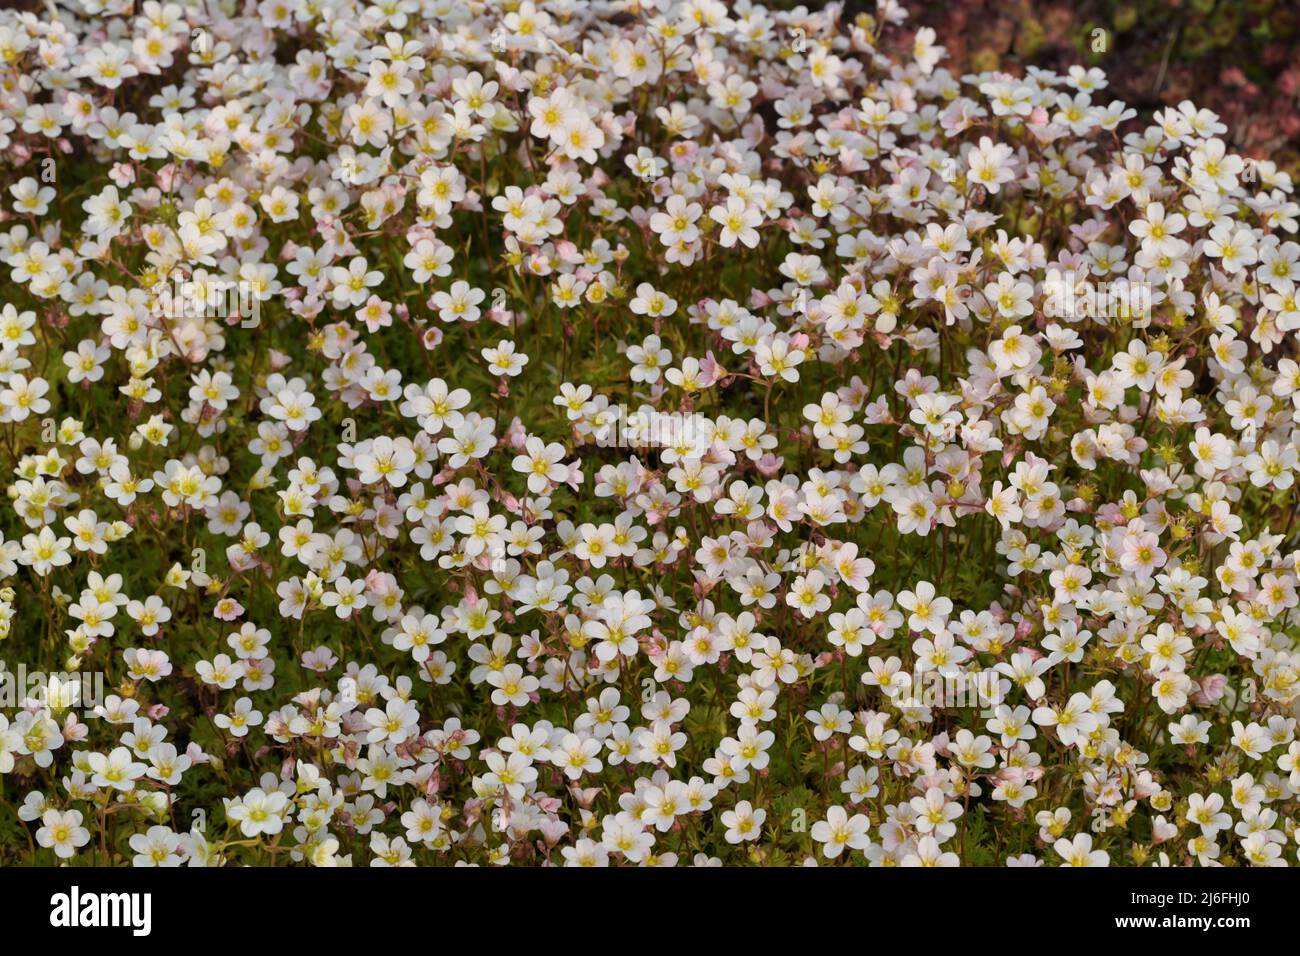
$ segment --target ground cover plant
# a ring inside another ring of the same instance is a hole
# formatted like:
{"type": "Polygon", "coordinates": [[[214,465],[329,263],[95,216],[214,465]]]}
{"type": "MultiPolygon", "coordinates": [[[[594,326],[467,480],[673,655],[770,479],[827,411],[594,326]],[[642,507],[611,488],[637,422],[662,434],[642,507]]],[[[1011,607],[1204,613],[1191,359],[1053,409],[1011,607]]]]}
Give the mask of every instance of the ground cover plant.
{"type": "Polygon", "coordinates": [[[1229,149],[1220,117],[1188,101],[1143,115],[1110,96],[1101,68],[964,73],[895,0],[864,13],[735,2],[212,0],[201,4],[81,0],[0,12],[0,467],[0,660],[0,861],[49,865],[1287,865],[1297,862],[1297,466],[1299,215],[1288,170],[1229,149]]]}

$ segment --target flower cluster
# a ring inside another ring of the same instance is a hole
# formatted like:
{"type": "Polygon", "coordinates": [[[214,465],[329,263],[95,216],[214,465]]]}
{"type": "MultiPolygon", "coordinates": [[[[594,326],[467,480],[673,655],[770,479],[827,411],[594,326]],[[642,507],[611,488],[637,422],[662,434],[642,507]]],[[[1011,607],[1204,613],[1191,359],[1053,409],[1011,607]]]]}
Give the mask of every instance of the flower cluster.
{"type": "Polygon", "coordinates": [[[0,11],[0,161],[6,173],[0,256],[9,278],[0,301],[0,658],[55,677],[0,700],[1,859],[151,864],[423,864],[1286,865],[1297,860],[1300,772],[1296,493],[1300,413],[1300,211],[1284,170],[1232,154],[1220,118],[1189,103],[1144,117],[1108,96],[1102,71],[951,74],[931,29],[911,30],[897,0],[848,21],[838,4],[786,12],[718,0],[262,0],[258,3],[77,0],[37,13],[0,11]]]}

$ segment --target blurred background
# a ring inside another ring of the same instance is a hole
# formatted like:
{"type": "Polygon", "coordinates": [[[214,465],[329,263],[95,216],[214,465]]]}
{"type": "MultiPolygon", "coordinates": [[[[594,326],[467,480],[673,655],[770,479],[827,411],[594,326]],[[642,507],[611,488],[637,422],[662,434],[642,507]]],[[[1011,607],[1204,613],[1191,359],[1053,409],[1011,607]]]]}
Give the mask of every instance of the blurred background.
{"type": "MultiPolygon", "coordinates": [[[[1109,86],[1097,99],[1104,103],[1117,97],[1148,118],[1153,111],[1188,100],[1217,113],[1230,130],[1226,137],[1235,152],[1259,159],[1269,159],[1294,175],[1300,172],[1300,0],[896,0],[909,14],[903,26],[908,33],[927,25],[947,51],[944,65],[955,74],[999,69],[1020,76],[1028,65],[1063,72],[1074,64],[1099,67],[1108,74],[1109,86]],[[1104,51],[1093,50],[1097,30],[1106,30],[1104,51]]],[[[839,0],[845,21],[877,12],[876,0],[839,0]]],[[[812,0],[761,0],[768,8],[816,10],[826,5],[812,0]]]]}
{"type": "MultiPolygon", "coordinates": [[[[1300,164],[1300,0],[901,0],[909,13],[908,27],[931,26],[947,50],[952,71],[1000,69],[1020,74],[1028,64],[1063,72],[1072,63],[1103,68],[1111,85],[1096,98],[1105,103],[1112,95],[1147,115],[1152,111],[1188,99],[1217,113],[1228,127],[1230,144],[1243,154],[1272,161],[1294,173],[1300,164]],[[1107,50],[1093,52],[1094,30],[1107,30],[1107,50]]],[[[874,8],[874,4],[850,2],[846,14],[874,8]]]]}

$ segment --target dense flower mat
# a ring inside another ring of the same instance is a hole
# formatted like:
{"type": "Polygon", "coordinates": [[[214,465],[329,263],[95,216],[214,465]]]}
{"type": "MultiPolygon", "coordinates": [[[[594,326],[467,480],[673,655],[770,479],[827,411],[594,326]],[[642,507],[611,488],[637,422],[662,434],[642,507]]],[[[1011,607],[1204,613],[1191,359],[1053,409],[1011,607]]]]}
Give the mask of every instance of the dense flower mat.
{"type": "Polygon", "coordinates": [[[405,865],[426,864],[1287,865],[1297,856],[1297,502],[1299,207],[1284,169],[1231,154],[1219,117],[1188,102],[1145,118],[1108,96],[1100,69],[958,75],[894,0],[850,21],[837,6],[779,12],[748,2],[209,0],[201,4],[70,0],[0,15],[0,255],[8,274],[0,293],[0,659],[0,861],[45,863],[405,865]]]}

